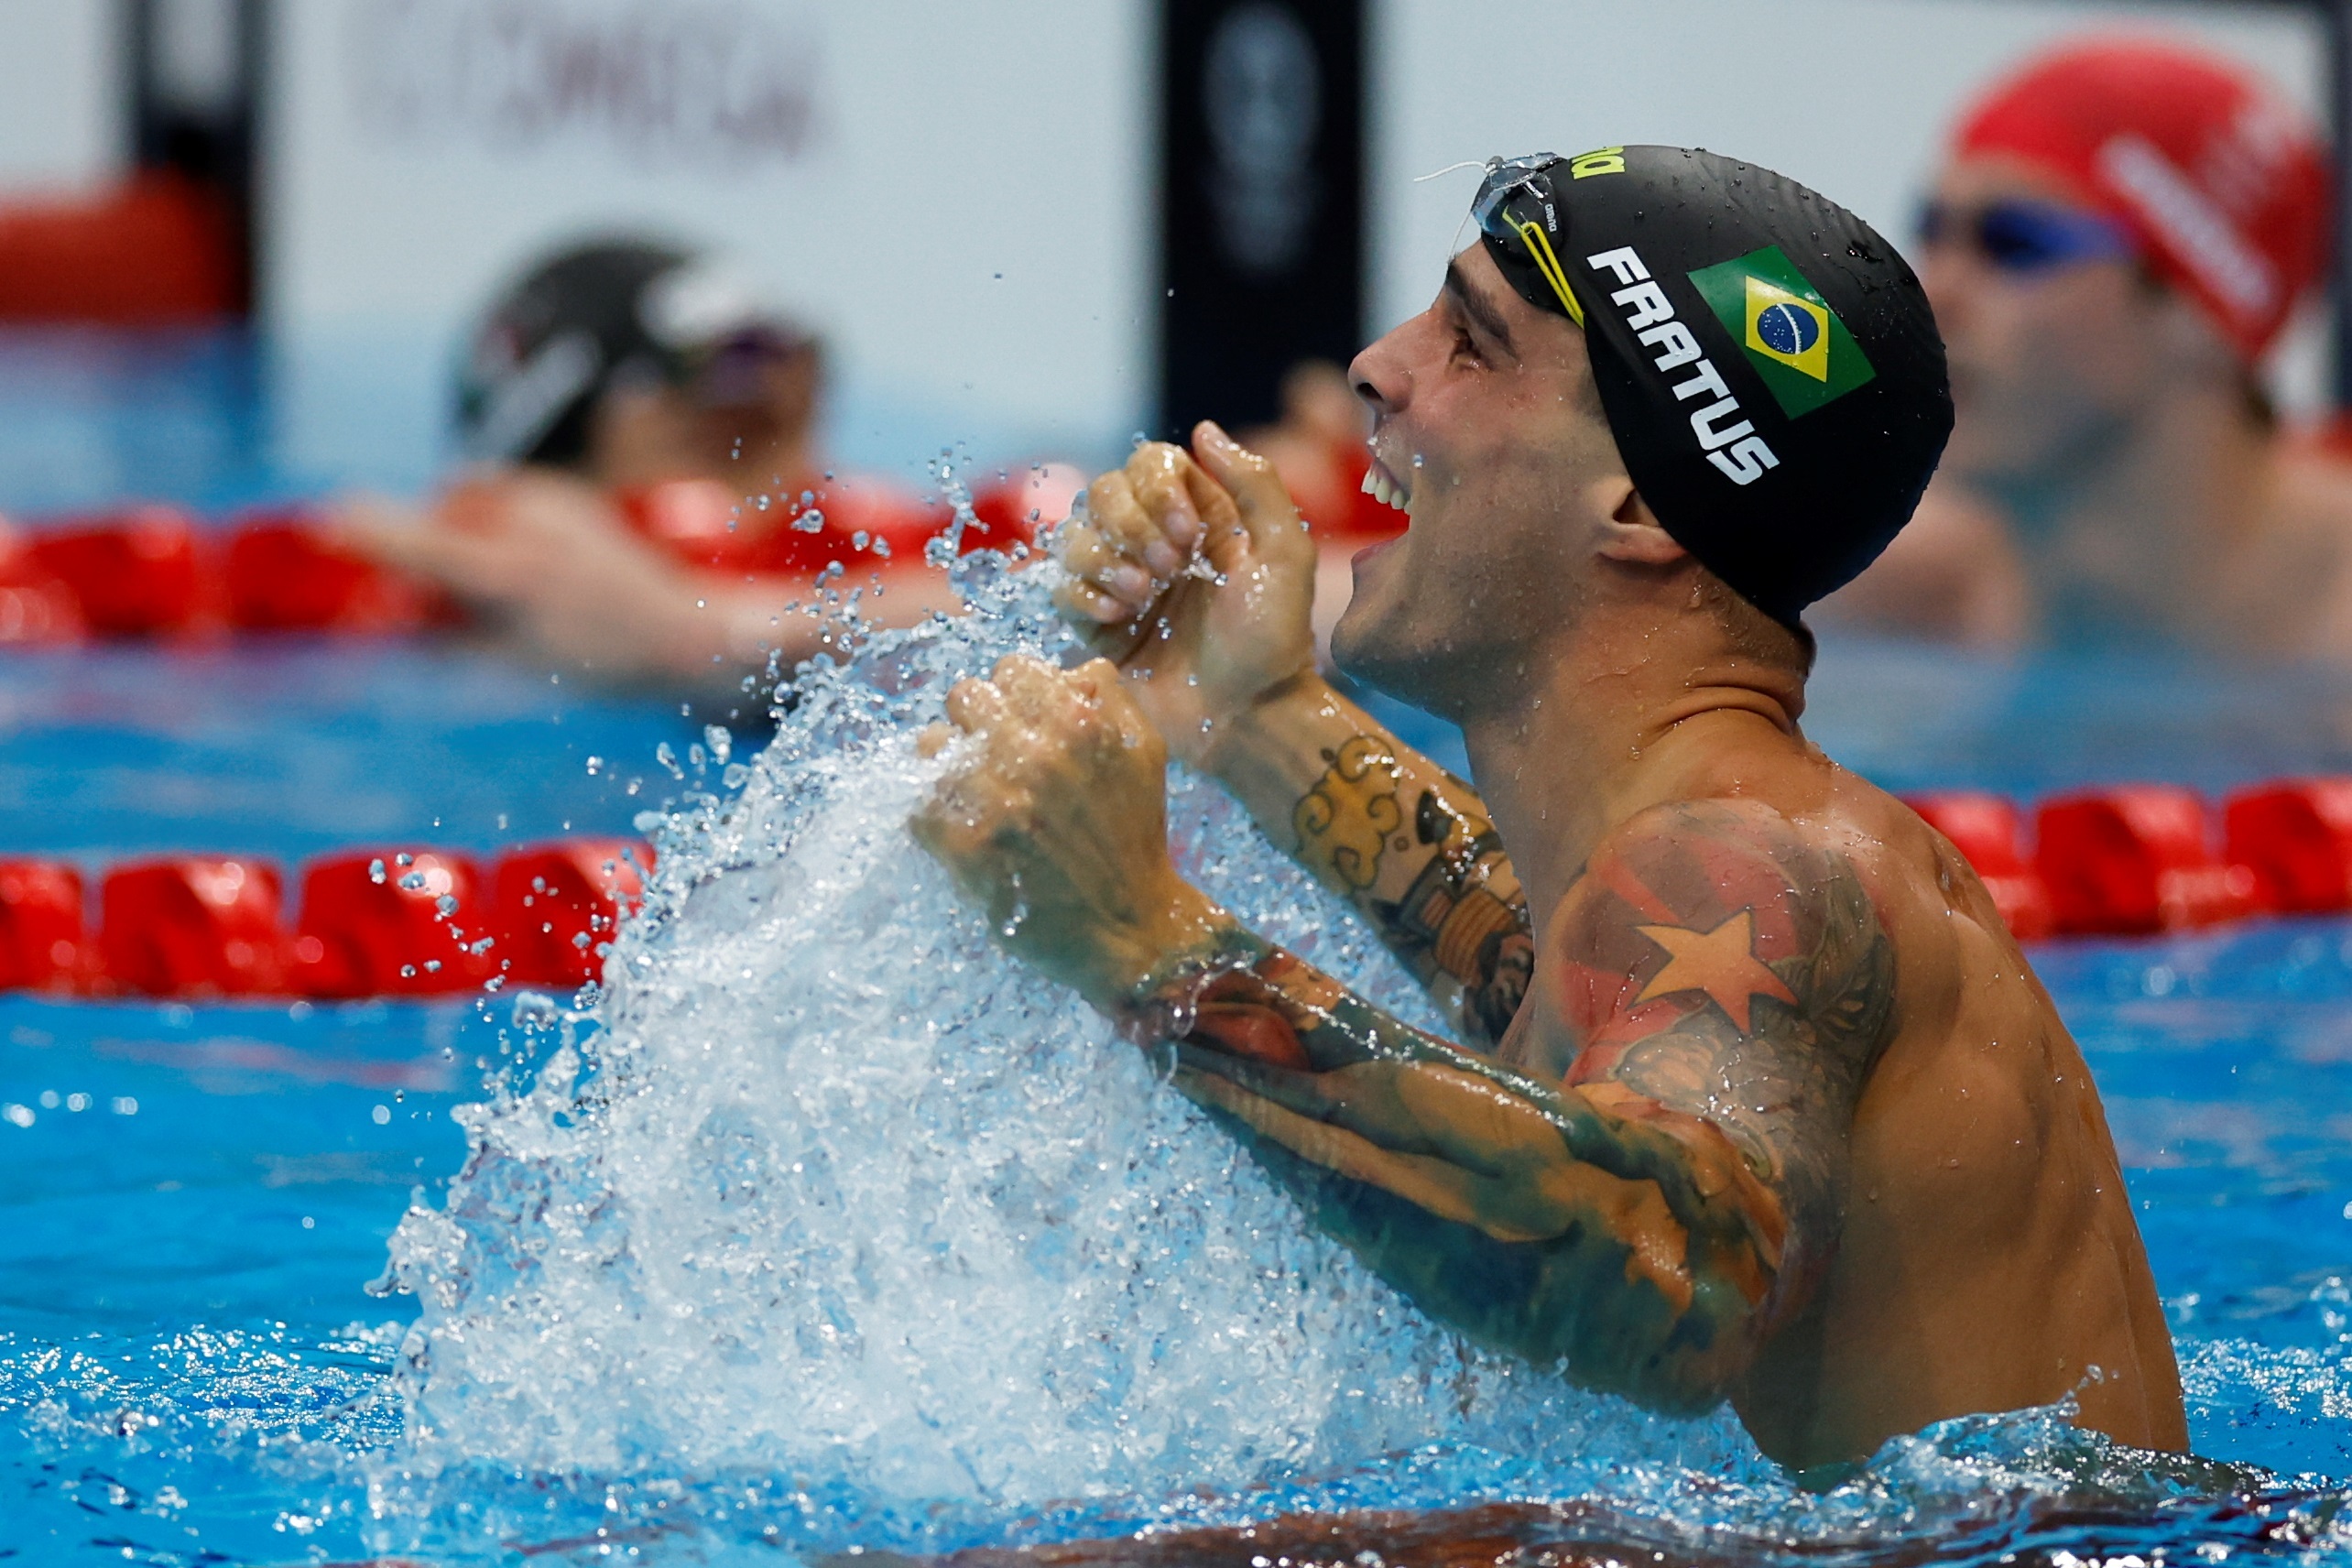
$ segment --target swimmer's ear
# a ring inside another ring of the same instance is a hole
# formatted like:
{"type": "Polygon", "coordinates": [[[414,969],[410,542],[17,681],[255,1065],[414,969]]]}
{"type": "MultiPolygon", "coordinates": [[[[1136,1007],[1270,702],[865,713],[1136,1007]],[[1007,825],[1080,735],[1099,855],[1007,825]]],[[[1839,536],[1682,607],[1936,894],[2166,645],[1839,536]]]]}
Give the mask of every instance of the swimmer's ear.
{"type": "Polygon", "coordinates": [[[1629,479],[1620,474],[1602,483],[1602,494],[1595,496],[1596,509],[1606,509],[1598,550],[1605,558],[1635,564],[1669,567],[1683,560],[1689,552],[1664,529],[1629,479]]]}

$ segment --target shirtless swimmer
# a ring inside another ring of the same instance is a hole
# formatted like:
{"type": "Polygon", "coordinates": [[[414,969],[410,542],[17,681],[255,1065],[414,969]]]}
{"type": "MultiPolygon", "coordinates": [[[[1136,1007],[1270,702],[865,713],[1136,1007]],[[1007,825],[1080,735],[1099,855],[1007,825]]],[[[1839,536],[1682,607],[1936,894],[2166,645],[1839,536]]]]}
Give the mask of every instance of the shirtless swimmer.
{"type": "Polygon", "coordinates": [[[2077,1399],[2082,1423],[2139,1446],[2180,1448],[2186,1433],[2172,1349],[2096,1094],[2075,1047],[1965,861],[1904,807],[1814,750],[1797,727],[1813,650],[1800,612],[1865,567],[1910,515],[1951,427],[1943,352],[1918,282],[1891,247],[1849,213],[1778,175],[1694,150],[1632,147],[1492,165],[1475,210],[1481,239],[1455,257],[1435,304],[1362,353],[1350,377],[1375,412],[1377,474],[1412,518],[1402,539],[1357,558],[1356,596],[1334,639],[1344,670],[1463,725],[1480,793],[1403,747],[1313,673],[1309,617],[1315,552],[1269,465],[1203,424],[1191,456],[1154,445],[1094,485],[1087,518],[1064,530],[1065,609],[1122,659],[1062,671],[1020,658],[954,690],[948,713],[972,739],[914,827],[975,902],[1025,912],[1006,945],[1143,1038],[1174,1040],[1175,1083],[1239,1137],[1313,1218],[1425,1310],[1476,1340],[1669,1412],[1731,1402],[1765,1454],[1793,1467],[1853,1459],[1937,1419],[2077,1399]],[[1255,934],[1175,874],[1165,849],[1165,756],[1211,771],[1460,1011],[1463,1047],[1416,1031],[1255,934]],[[1196,550],[1214,576],[1176,574],[1196,550]]]}

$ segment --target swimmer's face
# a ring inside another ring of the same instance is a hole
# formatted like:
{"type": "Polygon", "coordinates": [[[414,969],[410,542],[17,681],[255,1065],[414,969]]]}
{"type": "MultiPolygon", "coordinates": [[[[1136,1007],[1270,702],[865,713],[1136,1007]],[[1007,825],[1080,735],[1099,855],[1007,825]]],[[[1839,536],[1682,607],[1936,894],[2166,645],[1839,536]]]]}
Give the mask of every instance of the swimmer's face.
{"type": "MultiPolygon", "coordinates": [[[[1984,252],[1962,221],[1950,225],[1961,232],[1920,247],[1921,270],[1948,354],[1957,423],[1943,464],[1958,477],[1986,483],[2044,473],[2129,421],[2162,375],[2180,339],[2182,303],[2149,278],[2132,256],[2069,260],[2036,267],[2005,267],[1984,252]]],[[[1962,160],[1944,172],[1936,195],[1946,212],[1967,217],[2002,201],[2024,201],[2086,212],[2054,179],[2010,158],[1985,157],[1962,160]]]]}
{"type": "Polygon", "coordinates": [[[1533,309],[1507,284],[1481,245],[1457,255],[1433,304],[1362,352],[1350,367],[1350,381],[1373,412],[1375,472],[1409,499],[1407,533],[1356,558],[1354,597],[1333,634],[1333,655],[1345,670],[1409,701],[1456,717],[1493,687],[1497,660],[1522,666],[1540,643],[1572,627],[1593,569],[1595,530],[1628,485],[1595,389],[1582,334],[1564,319],[1533,309]]]}
{"type": "Polygon", "coordinates": [[[598,402],[592,430],[590,466],[594,478],[607,486],[622,488],[686,478],[712,478],[757,489],[779,472],[789,484],[806,457],[804,447],[815,418],[820,374],[819,354],[810,345],[763,363],[743,395],[720,403],[699,396],[691,388],[664,385],[615,387],[598,402]]]}

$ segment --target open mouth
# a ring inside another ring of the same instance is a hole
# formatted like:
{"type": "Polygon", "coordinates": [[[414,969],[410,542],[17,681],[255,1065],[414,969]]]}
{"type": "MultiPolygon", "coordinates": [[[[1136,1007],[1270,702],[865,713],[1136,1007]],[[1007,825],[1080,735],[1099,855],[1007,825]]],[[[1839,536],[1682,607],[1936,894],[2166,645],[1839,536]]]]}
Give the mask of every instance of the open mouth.
{"type": "Polygon", "coordinates": [[[1381,503],[1410,515],[1410,491],[1409,486],[1395,478],[1376,458],[1368,468],[1360,488],[1381,503]]]}

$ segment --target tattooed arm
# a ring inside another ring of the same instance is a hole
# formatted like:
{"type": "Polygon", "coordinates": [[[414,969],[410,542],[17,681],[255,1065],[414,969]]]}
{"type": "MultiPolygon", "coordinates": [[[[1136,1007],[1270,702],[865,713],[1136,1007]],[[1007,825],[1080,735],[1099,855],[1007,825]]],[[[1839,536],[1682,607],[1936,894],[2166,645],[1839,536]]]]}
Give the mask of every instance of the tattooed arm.
{"type": "Polygon", "coordinates": [[[1533,940],[1524,892],[1479,798],[1472,788],[1396,739],[1320,677],[1309,672],[1236,717],[1203,760],[1235,793],[1269,833],[1326,885],[1348,898],[1441,1003],[1457,1012],[1465,1038],[1484,1048],[1498,1043],[1519,1010],[1532,975],[1533,940]]]}
{"type": "Polygon", "coordinates": [[[1887,938],[1852,868],[1765,809],[1700,802],[1648,811],[1606,841],[1566,898],[1548,938],[1529,1015],[1497,1060],[1461,1051],[1399,1023],[1227,919],[1141,988],[1130,1006],[1175,1019],[1178,1086],[1229,1124],[1323,1226],[1428,1311],[1479,1341],[1544,1364],[1563,1360],[1577,1380],[1669,1410],[1703,1410],[1733,1388],[1762,1338],[1806,1301],[1842,1225],[1848,1128],[1864,1076],[1889,1030],[1894,966],[1887,938]]]}
{"type": "Polygon", "coordinates": [[[1400,1023],[1254,934],[1176,875],[1166,850],[1163,745],[1117,670],[1100,660],[1066,672],[1016,656],[950,693],[947,717],[971,739],[911,827],[986,914],[996,941],[1150,1041],[1173,1040],[1177,1084],[1230,1124],[1319,1223],[1432,1312],[1480,1340],[1669,1410],[1703,1409],[1734,1388],[1762,1338],[1802,1305],[1840,1232],[1850,1122],[1864,1076],[1890,1028],[1893,958],[1872,904],[1851,866],[1755,803],[1693,802],[1643,811],[1601,844],[1550,921],[1528,1004],[1496,1054],[1466,1052],[1400,1023]]]}

